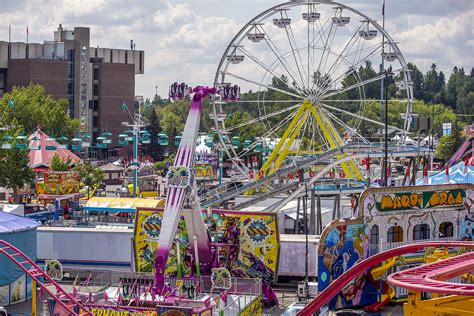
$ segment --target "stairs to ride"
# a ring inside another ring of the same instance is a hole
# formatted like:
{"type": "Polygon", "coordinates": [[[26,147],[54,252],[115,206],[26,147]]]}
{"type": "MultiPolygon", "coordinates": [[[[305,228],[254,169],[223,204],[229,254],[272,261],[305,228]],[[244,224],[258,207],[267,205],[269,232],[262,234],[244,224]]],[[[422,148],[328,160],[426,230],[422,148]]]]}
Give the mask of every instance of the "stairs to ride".
{"type": "Polygon", "coordinates": [[[4,255],[14,263],[30,277],[35,280],[37,285],[40,286],[43,291],[47,293],[71,315],[93,315],[85,307],[78,302],[69,294],[55,281],[32,260],[17,248],[10,244],[0,239],[0,254],[4,255]]]}

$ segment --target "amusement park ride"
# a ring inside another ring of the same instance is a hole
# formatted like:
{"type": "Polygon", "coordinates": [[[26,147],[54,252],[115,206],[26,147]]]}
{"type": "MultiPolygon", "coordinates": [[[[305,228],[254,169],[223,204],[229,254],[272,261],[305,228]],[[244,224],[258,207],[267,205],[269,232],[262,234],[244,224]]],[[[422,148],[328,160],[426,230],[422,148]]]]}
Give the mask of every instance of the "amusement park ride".
{"type": "MultiPolygon", "coordinates": [[[[199,86],[192,88],[183,83],[170,86],[170,99],[191,99],[191,105],[174,162],[167,172],[167,193],[164,210],[147,210],[143,218],[137,210],[135,229],[142,242],[134,241],[137,271],[154,273],[145,277],[141,274],[128,286],[136,293],[132,300],[97,303],[66,292],[17,249],[2,241],[0,251],[20,267],[57,302],[55,311],[65,315],[94,314],[92,310],[100,308],[152,315],[174,311],[179,315],[261,315],[262,301],[267,307],[278,303],[271,284],[275,277],[279,246],[279,229],[276,215],[289,201],[299,198],[310,188],[316,195],[361,194],[349,218],[337,218],[321,231],[317,256],[319,294],[298,315],[312,315],[323,310],[365,305],[368,310],[376,311],[390,301],[403,296],[392,287],[407,288],[410,314],[415,306],[429,310],[429,303],[420,300],[420,291],[451,295],[437,298],[441,305],[456,302],[472,307],[474,303],[463,296],[474,296],[474,285],[449,283],[444,280],[472,272],[474,258],[470,253],[454,256],[474,247],[472,240],[474,189],[472,185],[410,186],[395,188],[373,188],[372,177],[389,177],[386,169],[374,174],[371,161],[410,159],[415,160],[433,153],[429,149],[403,144],[410,130],[413,96],[410,73],[402,54],[394,40],[375,20],[348,6],[332,1],[292,1],[267,9],[247,23],[230,42],[218,66],[213,87],[199,86]],[[210,98],[219,147],[224,152],[238,174],[238,180],[199,195],[193,167],[204,99],[210,98]],[[398,142],[383,146],[368,140],[365,128],[380,129],[389,124],[364,116],[366,106],[374,102],[378,105],[385,99],[372,100],[367,95],[374,84],[388,80],[386,71],[365,79],[358,70],[378,61],[391,62],[390,79],[396,82],[398,100],[389,102],[405,105],[397,125],[389,128],[399,135],[398,142]],[[226,285],[219,289],[229,289],[231,277],[262,278],[262,295],[249,301],[244,308],[228,310],[212,297],[216,280],[226,285]],[[429,248],[450,248],[441,261],[402,271],[411,264],[423,264],[429,248]],[[280,199],[261,212],[241,212],[237,210],[278,195],[280,199]],[[211,210],[243,194],[249,199],[230,210],[211,210]],[[206,276],[214,282],[209,295],[198,298],[200,283],[206,276]],[[237,109],[243,108],[251,114],[247,120],[238,122],[228,119],[237,109]],[[183,296],[177,283],[192,286],[193,296],[183,296]],[[336,31],[354,23],[350,33],[336,37],[336,31]],[[247,138],[247,129],[261,134],[253,140],[247,138]],[[241,100],[240,88],[250,92],[241,100]],[[172,276],[167,274],[171,267],[177,274],[172,276]],[[268,254],[273,251],[277,253],[271,261],[268,254]],[[385,279],[387,271],[397,272],[385,279]]],[[[168,135],[160,134],[157,142],[168,145],[168,135]]],[[[121,137],[125,141],[131,136],[124,133],[121,137]]]]}

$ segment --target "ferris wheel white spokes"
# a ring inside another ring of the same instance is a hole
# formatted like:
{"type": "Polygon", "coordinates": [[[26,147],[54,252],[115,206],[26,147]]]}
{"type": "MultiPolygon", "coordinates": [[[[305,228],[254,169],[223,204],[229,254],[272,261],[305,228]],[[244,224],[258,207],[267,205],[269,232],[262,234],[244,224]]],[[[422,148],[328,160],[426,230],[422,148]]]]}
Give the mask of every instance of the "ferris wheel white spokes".
{"type": "MultiPolygon", "coordinates": [[[[402,54],[388,33],[373,20],[353,8],[334,2],[295,1],[276,6],[263,12],[247,23],[235,36],[224,53],[216,73],[215,86],[219,87],[230,82],[241,87],[243,95],[242,100],[229,100],[222,102],[217,98],[213,103],[214,122],[226,154],[236,161],[248,155],[263,153],[261,160],[267,156],[277,165],[343,145],[349,140],[359,139],[363,142],[369,142],[359,130],[362,121],[379,127],[381,122],[365,117],[366,104],[370,100],[379,101],[380,82],[386,75],[371,67],[380,64],[382,60],[392,63],[397,70],[390,73],[392,81],[396,74],[403,82],[396,87],[406,96],[406,114],[411,110],[412,92],[410,74],[402,54]],[[240,112],[242,120],[228,116],[234,112],[240,112]],[[273,148],[261,149],[261,144],[271,142],[273,148]],[[231,139],[237,139],[232,145],[231,139]]],[[[359,171],[348,163],[344,171],[355,176],[359,171]]],[[[401,126],[394,126],[395,130],[406,132],[409,124],[405,120],[401,126]]]]}

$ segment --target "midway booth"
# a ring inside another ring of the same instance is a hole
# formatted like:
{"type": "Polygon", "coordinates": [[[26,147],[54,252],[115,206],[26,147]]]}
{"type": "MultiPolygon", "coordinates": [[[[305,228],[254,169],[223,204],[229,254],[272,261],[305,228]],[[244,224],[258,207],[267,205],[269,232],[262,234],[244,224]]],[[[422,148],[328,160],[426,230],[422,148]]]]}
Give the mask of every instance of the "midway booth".
{"type": "Polygon", "coordinates": [[[162,207],[165,199],[152,199],[130,198],[92,197],[83,208],[83,219],[88,222],[95,221],[108,223],[109,222],[116,222],[131,223],[135,215],[137,208],[153,208],[162,207]]]}

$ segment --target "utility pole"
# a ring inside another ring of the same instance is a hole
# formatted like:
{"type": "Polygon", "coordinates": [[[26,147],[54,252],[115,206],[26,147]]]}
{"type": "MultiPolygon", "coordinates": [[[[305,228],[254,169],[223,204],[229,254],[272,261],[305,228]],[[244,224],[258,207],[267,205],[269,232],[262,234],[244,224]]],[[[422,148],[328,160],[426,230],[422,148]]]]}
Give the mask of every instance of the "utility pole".
{"type": "Polygon", "coordinates": [[[132,119],[133,123],[131,124],[127,122],[122,122],[122,125],[130,128],[133,132],[133,163],[132,167],[133,173],[133,184],[132,197],[135,198],[137,197],[138,179],[137,180],[138,165],[139,167],[138,160],[138,153],[139,135],[141,128],[146,126],[140,110],[141,104],[139,104],[138,111],[132,119]]]}
{"type": "MultiPolygon", "coordinates": [[[[382,167],[382,174],[381,174],[383,182],[386,187],[387,183],[387,167],[385,157],[384,160],[382,167]]],[[[385,37],[383,32],[382,34],[382,58],[380,68],[380,73],[381,75],[384,71],[384,58],[383,60],[384,52],[385,37]]],[[[382,9],[382,29],[385,30],[385,0],[383,0],[382,9]]],[[[384,85],[385,81],[383,77],[381,79],[380,100],[385,100],[384,99],[384,85]]],[[[383,106],[382,101],[381,102],[380,115],[380,119],[382,122],[383,114],[383,106]]]]}
{"type": "Polygon", "coordinates": [[[385,87],[385,134],[384,155],[384,160],[383,164],[384,176],[384,186],[387,187],[388,185],[388,175],[387,177],[388,171],[388,94],[387,96],[388,88],[388,73],[389,72],[385,71],[385,81],[384,79],[385,87]]]}

